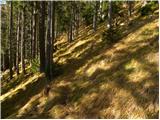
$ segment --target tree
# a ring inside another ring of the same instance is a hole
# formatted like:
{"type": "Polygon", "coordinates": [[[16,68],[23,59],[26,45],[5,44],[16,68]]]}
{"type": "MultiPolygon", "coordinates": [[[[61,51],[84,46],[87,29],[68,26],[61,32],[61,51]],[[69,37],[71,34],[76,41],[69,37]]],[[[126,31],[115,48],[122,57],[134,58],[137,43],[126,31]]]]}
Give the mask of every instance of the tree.
{"type": "Polygon", "coordinates": [[[93,21],[93,25],[94,33],[96,31],[97,27],[97,20],[98,8],[98,1],[96,1],[94,5],[94,10],[93,21]]]}
{"type": "Polygon", "coordinates": [[[109,4],[108,13],[108,24],[109,22],[108,26],[110,30],[111,29],[112,23],[112,4],[111,0],[109,0],[109,4]]]}
{"type": "Polygon", "coordinates": [[[10,79],[14,78],[13,77],[13,71],[12,70],[13,65],[12,61],[13,63],[12,56],[12,36],[13,32],[12,34],[13,24],[13,11],[12,0],[10,3],[10,23],[9,36],[9,63],[10,75],[10,79]]]}
{"type": "Polygon", "coordinates": [[[35,58],[36,56],[36,1],[34,1],[33,6],[33,14],[32,12],[33,16],[33,19],[32,17],[33,21],[33,25],[32,23],[33,27],[32,29],[33,29],[32,33],[33,31],[32,36],[32,46],[33,44],[32,48],[33,46],[32,50],[33,54],[32,52],[32,58],[35,58]]]}
{"type": "Polygon", "coordinates": [[[54,47],[55,37],[55,10],[56,6],[55,8],[56,4],[53,0],[51,3],[51,16],[52,14],[51,19],[51,45],[50,58],[50,63],[51,61],[50,68],[50,75],[52,79],[53,73],[53,63],[54,65],[53,60],[53,50],[54,52],[53,48],[54,49],[53,45],[54,47]]]}
{"type": "Polygon", "coordinates": [[[40,3],[40,13],[39,28],[39,42],[40,56],[40,72],[45,72],[45,56],[44,58],[45,54],[45,3],[46,2],[42,1],[40,3]]]}
{"type": "Polygon", "coordinates": [[[47,38],[47,43],[46,48],[47,46],[46,51],[46,76],[47,76],[49,80],[51,80],[53,76],[53,48],[54,40],[54,36],[55,32],[54,34],[55,17],[55,3],[54,1],[50,1],[48,4],[48,23],[47,38]]]}
{"type": "Polygon", "coordinates": [[[131,18],[132,10],[132,8],[131,10],[132,6],[132,1],[128,1],[128,14],[131,18]]]}
{"type": "Polygon", "coordinates": [[[53,57],[52,53],[53,55],[53,49],[52,51],[53,47],[52,47],[53,45],[53,39],[54,39],[52,35],[54,34],[54,30],[53,32],[54,29],[52,28],[54,23],[52,22],[54,22],[53,17],[55,16],[51,16],[55,14],[53,12],[56,10],[52,10],[56,7],[53,7],[54,3],[55,2],[49,1],[48,4],[48,25],[47,36],[47,40],[46,45],[47,43],[46,48],[47,46],[46,51],[46,75],[49,80],[53,79],[52,78],[53,73],[52,75],[53,69],[52,67],[53,63],[53,57]]]}
{"type": "Polygon", "coordinates": [[[7,69],[9,69],[9,31],[8,33],[9,29],[10,21],[8,20],[10,16],[9,13],[10,15],[10,7],[6,6],[8,5],[3,6],[2,4],[1,11],[1,39],[2,37],[1,43],[1,47],[2,61],[3,59],[2,64],[2,70],[5,71],[7,69]]]}
{"type": "Polygon", "coordinates": [[[76,36],[78,36],[78,31],[79,33],[78,29],[79,30],[80,16],[80,2],[78,1],[76,5],[75,16],[75,21],[76,19],[75,24],[76,32],[76,36]]]}
{"type": "Polygon", "coordinates": [[[33,18],[34,20],[33,11],[33,2],[30,3],[31,7],[31,13],[30,26],[30,64],[32,65],[33,51],[33,38],[34,40],[33,31],[33,18]]]}
{"type": "Polygon", "coordinates": [[[17,45],[16,50],[16,70],[18,76],[19,73],[19,49],[20,35],[20,18],[21,14],[20,16],[20,11],[18,11],[17,22],[18,20],[17,29],[17,42],[16,47],[17,45]]]}
{"type": "Polygon", "coordinates": [[[36,32],[35,45],[36,43],[35,48],[36,46],[35,51],[36,49],[35,54],[37,59],[38,59],[39,53],[39,23],[38,25],[39,21],[39,14],[38,13],[39,9],[38,8],[39,2],[37,2],[36,7],[36,32]]]}
{"type": "Polygon", "coordinates": [[[100,19],[102,22],[103,18],[103,1],[102,0],[98,1],[101,3],[99,3],[100,15],[100,19]]]}
{"type": "Polygon", "coordinates": [[[24,38],[25,34],[25,10],[24,1],[22,4],[22,8],[21,19],[22,24],[21,22],[22,25],[21,26],[21,63],[22,73],[25,73],[25,36],[24,38]]]}
{"type": "Polygon", "coordinates": [[[72,42],[73,38],[73,6],[71,1],[70,6],[70,18],[69,31],[70,31],[69,34],[69,42],[72,42]]]}

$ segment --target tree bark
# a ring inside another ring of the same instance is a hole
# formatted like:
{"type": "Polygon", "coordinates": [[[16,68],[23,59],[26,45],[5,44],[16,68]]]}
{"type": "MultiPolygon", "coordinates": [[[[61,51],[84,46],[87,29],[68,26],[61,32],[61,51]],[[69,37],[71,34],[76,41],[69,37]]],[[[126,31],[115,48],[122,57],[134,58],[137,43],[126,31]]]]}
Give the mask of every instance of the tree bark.
{"type": "Polygon", "coordinates": [[[1,65],[2,63],[1,70],[4,71],[5,69],[5,64],[4,53],[0,54],[2,55],[1,60],[2,58],[2,62],[1,65]]]}
{"type": "Polygon", "coordinates": [[[51,78],[52,80],[53,74],[53,50],[54,34],[54,30],[55,14],[55,2],[51,1],[47,2],[49,3],[48,6],[48,25],[47,36],[47,40],[46,45],[47,43],[46,48],[47,46],[46,51],[46,76],[50,82],[51,78]]]}
{"type": "Polygon", "coordinates": [[[72,16],[73,12],[73,7],[71,2],[71,8],[70,21],[70,26],[69,24],[70,28],[69,26],[70,33],[69,38],[69,42],[72,42],[73,38],[73,24],[72,26],[73,22],[73,14],[72,16]]]}
{"type": "Polygon", "coordinates": [[[45,3],[46,2],[42,1],[40,3],[40,13],[39,28],[39,42],[40,56],[40,72],[45,72],[45,56],[44,58],[45,54],[45,3]]]}
{"type": "Polygon", "coordinates": [[[12,56],[12,41],[13,35],[12,37],[13,33],[12,34],[13,26],[13,11],[12,0],[10,3],[10,27],[9,32],[10,30],[9,35],[9,63],[10,75],[10,79],[14,78],[13,77],[13,71],[12,70],[13,65],[12,61],[13,63],[12,56]]]}
{"type": "Polygon", "coordinates": [[[70,38],[69,42],[72,42],[73,38],[72,40],[73,36],[73,32],[72,27],[72,19],[71,17],[70,24],[70,37],[68,38],[70,38]]]}
{"type": "Polygon", "coordinates": [[[51,58],[50,60],[51,56],[51,52],[50,54],[51,50],[51,27],[50,29],[51,24],[52,14],[51,9],[52,5],[51,1],[47,2],[49,3],[48,6],[48,25],[47,40],[47,47],[46,51],[47,49],[46,54],[47,54],[46,57],[46,76],[50,82],[51,78],[51,74],[50,76],[51,70],[50,72],[51,58]]]}
{"type": "MultiPolygon", "coordinates": [[[[39,52],[39,24],[38,25],[37,23],[39,23],[39,15],[37,13],[36,16],[36,53],[35,51],[36,57],[38,60],[39,52]]],[[[38,4],[37,2],[36,7],[37,9],[38,4]]]]}
{"type": "Polygon", "coordinates": [[[25,57],[24,59],[25,55],[25,36],[24,38],[25,34],[25,17],[24,19],[25,15],[25,10],[24,1],[23,4],[23,8],[21,16],[22,14],[22,19],[21,17],[22,21],[21,32],[21,63],[22,73],[26,74],[25,73],[25,57]]]}
{"type": "Polygon", "coordinates": [[[4,57],[4,70],[9,69],[9,64],[10,66],[9,61],[9,50],[8,48],[5,52],[4,57]]]}
{"type": "Polygon", "coordinates": [[[30,21],[30,65],[32,62],[32,18],[30,21]]]}
{"type": "Polygon", "coordinates": [[[33,33],[33,18],[34,20],[33,13],[33,2],[31,2],[31,14],[30,27],[30,36],[31,34],[30,39],[30,64],[32,65],[33,51],[33,38],[34,40],[33,33]]]}
{"type": "Polygon", "coordinates": [[[132,10],[132,1],[128,1],[128,14],[131,18],[132,10]]]}
{"type": "Polygon", "coordinates": [[[33,46],[31,47],[33,47],[32,50],[33,51],[32,56],[33,54],[32,58],[34,59],[36,56],[36,1],[34,1],[33,6],[33,34],[32,38],[33,36],[32,41],[33,46]]]}
{"type": "Polygon", "coordinates": [[[76,19],[76,36],[78,36],[79,32],[78,34],[79,30],[79,26],[80,16],[80,5],[79,4],[81,3],[77,4],[76,19]]]}
{"type": "Polygon", "coordinates": [[[17,42],[16,47],[17,45],[16,52],[16,72],[18,76],[19,72],[19,44],[20,40],[19,42],[20,38],[20,12],[18,12],[18,17],[17,22],[18,20],[17,31],[17,42]]]}
{"type": "Polygon", "coordinates": [[[51,4],[51,16],[52,14],[51,21],[51,25],[52,23],[51,28],[51,45],[50,58],[51,65],[50,66],[50,75],[52,80],[53,74],[53,63],[54,65],[53,58],[53,47],[54,49],[53,45],[54,47],[55,37],[55,32],[54,34],[55,28],[54,30],[55,26],[55,5],[56,7],[55,1],[52,1],[51,4]]]}
{"type": "Polygon", "coordinates": [[[109,0],[109,4],[108,15],[108,24],[109,22],[108,26],[110,30],[112,26],[112,2],[113,1],[109,0]]]}
{"type": "Polygon", "coordinates": [[[98,1],[101,3],[99,3],[100,13],[100,19],[103,20],[103,16],[102,18],[103,14],[103,8],[102,10],[103,1],[102,0],[98,1]]]}
{"type": "Polygon", "coordinates": [[[95,33],[97,29],[97,16],[98,12],[97,14],[98,10],[98,7],[97,9],[98,5],[97,1],[95,1],[94,10],[93,23],[93,28],[95,33]]]}
{"type": "Polygon", "coordinates": [[[68,25],[67,37],[69,43],[70,40],[70,27],[68,25]]]}

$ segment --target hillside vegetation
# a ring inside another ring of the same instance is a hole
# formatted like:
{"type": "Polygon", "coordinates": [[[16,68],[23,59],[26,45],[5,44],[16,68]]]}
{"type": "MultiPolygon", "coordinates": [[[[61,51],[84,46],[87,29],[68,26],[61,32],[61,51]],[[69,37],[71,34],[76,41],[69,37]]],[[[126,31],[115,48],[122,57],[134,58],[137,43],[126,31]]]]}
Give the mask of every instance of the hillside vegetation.
{"type": "Polygon", "coordinates": [[[133,17],[131,25],[123,24],[125,25],[120,26],[120,30],[122,37],[116,42],[112,44],[107,44],[107,40],[104,40],[102,34],[106,29],[106,23],[100,23],[95,33],[92,29],[91,26],[81,27],[79,31],[79,35],[73,42],[69,43],[67,42],[65,34],[59,37],[56,43],[58,50],[53,54],[55,63],[57,64],[57,70],[61,73],[56,75],[57,77],[50,82],[51,89],[47,98],[43,93],[43,90],[47,83],[46,79],[44,74],[39,72],[33,73],[29,64],[25,75],[21,73],[19,76],[14,75],[12,82],[7,79],[9,72],[6,70],[3,74],[2,85],[1,90],[2,94],[0,98],[2,107],[2,117],[5,118],[98,118],[154,118],[158,118],[159,108],[158,98],[159,94],[158,90],[159,86],[158,79],[159,75],[158,60],[159,55],[158,52],[158,40],[159,36],[158,25],[158,18],[157,14],[152,16],[140,17],[133,17]]]}

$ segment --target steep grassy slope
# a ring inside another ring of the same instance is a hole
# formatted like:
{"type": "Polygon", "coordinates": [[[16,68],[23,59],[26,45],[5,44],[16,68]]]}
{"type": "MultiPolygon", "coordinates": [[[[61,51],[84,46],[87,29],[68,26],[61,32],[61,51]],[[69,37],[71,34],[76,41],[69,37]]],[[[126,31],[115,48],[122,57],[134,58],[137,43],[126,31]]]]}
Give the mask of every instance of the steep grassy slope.
{"type": "Polygon", "coordinates": [[[8,88],[1,97],[2,105],[2,116],[10,118],[158,118],[159,109],[158,96],[158,70],[159,72],[158,63],[158,16],[151,16],[153,17],[140,18],[136,18],[132,21],[132,25],[130,26],[125,25],[120,27],[123,36],[120,41],[112,45],[108,45],[105,40],[102,40],[102,34],[105,30],[107,25],[103,24],[99,25],[97,32],[94,33],[90,26],[81,29],[76,40],[71,43],[67,43],[65,35],[61,36],[56,43],[59,49],[54,55],[54,60],[64,71],[56,78],[55,78],[51,84],[51,90],[48,97],[43,97],[42,90],[45,85],[45,80],[43,74],[38,73],[28,77],[23,82],[19,82],[12,90],[8,88]]]}

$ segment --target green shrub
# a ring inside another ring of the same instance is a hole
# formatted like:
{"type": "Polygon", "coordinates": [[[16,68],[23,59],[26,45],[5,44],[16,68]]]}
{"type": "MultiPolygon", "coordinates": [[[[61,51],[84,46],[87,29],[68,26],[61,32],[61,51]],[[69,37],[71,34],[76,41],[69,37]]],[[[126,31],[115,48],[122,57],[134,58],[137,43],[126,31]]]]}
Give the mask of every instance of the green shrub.
{"type": "Polygon", "coordinates": [[[110,29],[109,29],[102,34],[102,37],[104,41],[106,41],[107,44],[111,44],[115,43],[120,39],[121,35],[119,30],[114,28],[110,29]]]}
{"type": "Polygon", "coordinates": [[[87,25],[90,25],[93,21],[93,9],[94,11],[93,5],[85,5],[84,3],[84,6],[82,10],[81,9],[81,14],[85,21],[86,26],[87,25]]]}
{"type": "Polygon", "coordinates": [[[38,59],[33,59],[32,61],[31,72],[35,73],[39,71],[39,66],[40,64],[38,59]]]}
{"type": "Polygon", "coordinates": [[[153,1],[146,4],[146,5],[141,8],[140,8],[139,12],[140,10],[141,16],[145,16],[151,14],[153,14],[154,11],[158,9],[158,2],[157,1],[153,1]]]}

